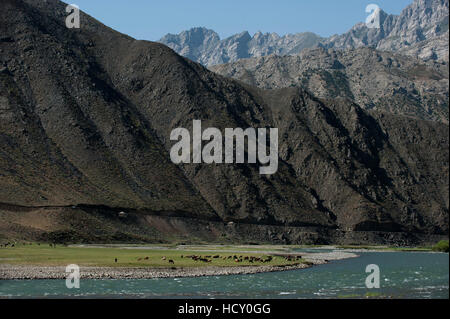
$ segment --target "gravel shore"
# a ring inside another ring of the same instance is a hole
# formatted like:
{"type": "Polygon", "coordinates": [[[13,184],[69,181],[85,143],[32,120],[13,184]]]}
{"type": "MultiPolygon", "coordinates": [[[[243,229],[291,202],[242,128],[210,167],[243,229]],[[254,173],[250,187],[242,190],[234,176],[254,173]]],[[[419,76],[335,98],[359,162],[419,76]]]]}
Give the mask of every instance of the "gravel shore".
{"type": "MultiPolygon", "coordinates": [[[[216,267],[212,266],[185,268],[171,267],[173,268],[130,268],[108,267],[84,267],[80,266],[80,278],[85,279],[140,279],[163,278],[193,277],[250,274],[291,270],[308,268],[314,265],[323,264],[329,261],[357,257],[357,255],[352,253],[335,251],[327,253],[304,253],[300,254],[310,263],[302,263],[286,266],[250,266],[216,267]]],[[[19,279],[23,280],[30,279],[65,279],[67,276],[64,266],[29,266],[6,264],[0,264],[0,280],[6,280],[19,279]]]]}

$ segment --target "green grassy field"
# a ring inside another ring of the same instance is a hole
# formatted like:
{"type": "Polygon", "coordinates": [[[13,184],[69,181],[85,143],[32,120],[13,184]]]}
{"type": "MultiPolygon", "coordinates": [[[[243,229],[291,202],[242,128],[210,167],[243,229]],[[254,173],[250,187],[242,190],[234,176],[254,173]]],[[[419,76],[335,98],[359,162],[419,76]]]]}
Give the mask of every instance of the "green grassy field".
{"type": "MultiPolygon", "coordinates": [[[[260,253],[245,253],[239,249],[234,252],[226,252],[218,250],[214,252],[203,250],[185,250],[174,248],[164,247],[145,249],[134,247],[132,249],[121,247],[68,247],[60,246],[52,247],[47,244],[29,244],[25,245],[16,243],[15,247],[0,248],[0,264],[35,265],[64,266],[70,264],[76,264],[82,266],[129,267],[190,267],[223,266],[291,265],[297,263],[306,261],[288,261],[282,256],[272,256],[272,261],[264,263],[260,262],[255,262],[251,263],[243,258],[247,257],[268,257],[267,248],[263,247],[260,253]],[[207,263],[199,261],[195,261],[190,258],[181,257],[191,255],[212,256],[207,258],[212,261],[207,263]],[[235,262],[234,258],[227,258],[236,255],[238,258],[242,255],[242,262],[235,262]],[[168,263],[172,259],[174,263],[168,263]],[[213,256],[219,256],[214,259],[213,256]]],[[[258,247],[252,247],[252,251],[259,252],[258,247]]],[[[230,245],[226,249],[233,249],[230,245]]]]}

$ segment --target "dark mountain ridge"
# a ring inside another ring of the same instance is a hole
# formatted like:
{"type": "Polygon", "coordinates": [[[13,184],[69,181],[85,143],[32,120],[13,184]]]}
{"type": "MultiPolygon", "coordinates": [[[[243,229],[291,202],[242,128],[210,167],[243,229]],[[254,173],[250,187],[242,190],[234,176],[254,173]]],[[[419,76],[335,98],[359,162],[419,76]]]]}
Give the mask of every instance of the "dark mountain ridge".
{"type": "Polygon", "coordinates": [[[53,239],[79,241],[168,241],[176,239],[217,241],[307,243],[383,243],[406,244],[432,241],[448,233],[448,125],[379,112],[367,112],[349,100],[321,100],[298,88],[261,90],[212,73],[200,65],[180,56],[162,44],[136,40],[111,30],[85,14],[81,16],[82,29],[66,29],[65,24],[65,5],[58,1],[8,0],[2,2],[0,52],[0,142],[0,237],[43,240],[53,239]],[[247,164],[225,165],[184,164],[179,166],[172,163],[168,153],[172,144],[169,138],[171,130],[177,127],[191,128],[193,119],[201,119],[206,127],[279,127],[279,172],[270,176],[259,176],[258,165],[247,164]],[[124,221],[116,216],[121,209],[130,214],[124,221]]]}

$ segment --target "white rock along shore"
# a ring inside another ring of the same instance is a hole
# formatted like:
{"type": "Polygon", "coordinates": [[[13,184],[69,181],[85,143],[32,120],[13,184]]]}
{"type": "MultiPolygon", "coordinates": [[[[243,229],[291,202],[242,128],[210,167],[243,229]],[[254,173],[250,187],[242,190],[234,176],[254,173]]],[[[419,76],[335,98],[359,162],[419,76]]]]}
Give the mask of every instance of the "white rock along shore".
{"type": "MultiPolygon", "coordinates": [[[[333,260],[337,260],[358,257],[355,253],[334,251],[326,253],[301,253],[302,257],[309,262],[283,266],[241,266],[219,267],[214,266],[194,267],[151,268],[97,267],[86,267],[80,266],[80,279],[141,279],[164,278],[193,277],[231,275],[283,271],[308,268],[314,265],[323,264],[333,260]]],[[[68,276],[65,270],[65,266],[41,266],[4,264],[0,264],[0,280],[9,280],[18,279],[22,280],[35,279],[64,279],[68,276]]]]}

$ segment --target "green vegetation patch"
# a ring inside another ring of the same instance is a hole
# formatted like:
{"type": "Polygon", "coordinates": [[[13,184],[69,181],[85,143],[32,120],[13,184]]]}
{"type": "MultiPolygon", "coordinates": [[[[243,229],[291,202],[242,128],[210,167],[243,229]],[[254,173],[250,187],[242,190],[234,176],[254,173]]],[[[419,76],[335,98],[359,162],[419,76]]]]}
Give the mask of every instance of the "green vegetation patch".
{"type": "Polygon", "coordinates": [[[449,251],[449,241],[447,240],[442,240],[435,245],[432,248],[433,251],[444,252],[448,253],[449,251]]]}

